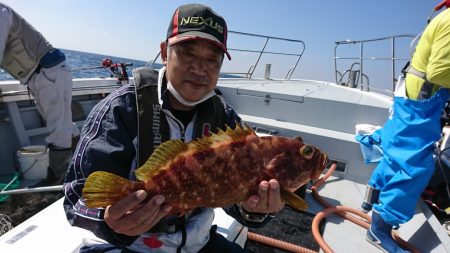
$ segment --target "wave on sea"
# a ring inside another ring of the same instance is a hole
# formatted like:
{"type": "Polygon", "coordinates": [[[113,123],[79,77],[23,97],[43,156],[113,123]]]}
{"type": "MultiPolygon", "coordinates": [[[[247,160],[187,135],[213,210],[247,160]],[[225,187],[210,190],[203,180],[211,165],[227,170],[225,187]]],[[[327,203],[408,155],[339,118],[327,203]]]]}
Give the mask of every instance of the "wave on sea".
{"type": "MultiPolygon", "coordinates": [[[[72,74],[73,78],[105,77],[111,77],[111,73],[109,69],[103,68],[94,68],[102,66],[102,59],[111,59],[113,63],[130,63],[134,65],[127,67],[127,72],[130,77],[132,69],[138,67],[143,66],[147,63],[144,61],[136,60],[124,58],[105,55],[83,52],[65,49],[61,49],[66,55],[66,61],[72,70],[72,74]]],[[[0,69],[0,80],[13,80],[14,78],[8,74],[4,69],[0,69]]]]}

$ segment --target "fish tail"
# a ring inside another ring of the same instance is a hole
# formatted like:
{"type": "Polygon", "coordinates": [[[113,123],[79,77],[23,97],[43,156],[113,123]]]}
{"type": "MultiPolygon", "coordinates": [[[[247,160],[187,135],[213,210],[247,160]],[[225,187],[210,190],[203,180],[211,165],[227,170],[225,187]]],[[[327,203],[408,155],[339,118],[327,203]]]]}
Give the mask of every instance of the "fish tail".
{"type": "Polygon", "coordinates": [[[304,210],[308,208],[308,205],[305,200],[302,199],[302,198],[295,194],[289,191],[282,188],[281,187],[280,192],[282,201],[286,202],[288,204],[294,208],[298,210],[304,210]]]}
{"type": "Polygon", "coordinates": [[[98,171],[89,175],[85,183],[83,190],[83,196],[86,206],[90,208],[94,208],[105,207],[113,204],[119,200],[127,196],[134,191],[139,189],[139,188],[144,188],[143,184],[137,184],[129,180],[111,173],[102,171],[98,171]],[[141,187],[138,186],[142,185],[141,187]]]}

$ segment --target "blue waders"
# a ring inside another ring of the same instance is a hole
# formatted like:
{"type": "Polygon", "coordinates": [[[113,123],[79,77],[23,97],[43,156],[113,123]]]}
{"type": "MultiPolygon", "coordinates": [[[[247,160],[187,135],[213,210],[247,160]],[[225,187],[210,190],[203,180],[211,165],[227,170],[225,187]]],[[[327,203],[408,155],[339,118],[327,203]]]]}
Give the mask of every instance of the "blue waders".
{"type": "Polygon", "coordinates": [[[440,139],[441,131],[440,119],[441,113],[449,96],[449,90],[441,88],[430,99],[422,100],[412,100],[401,97],[394,97],[394,101],[392,115],[383,127],[374,133],[381,135],[381,141],[384,157],[375,169],[369,182],[372,187],[380,190],[379,203],[372,206],[388,224],[397,226],[410,220],[414,213],[416,203],[434,171],[433,148],[434,143],[440,139]]]}
{"type": "Polygon", "coordinates": [[[411,100],[404,97],[394,97],[393,111],[384,127],[374,132],[374,140],[380,137],[383,154],[383,158],[375,169],[368,184],[375,189],[379,190],[379,202],[373,204],[372,224],[367,234],[367,239],[373,244],[390,252],[405,252],[392,241],[390,234],[393,226],[397,226],[410,220],[414,214],[416,203],[427,184],[434,171],[433,144],[440,139],[441,129],[440,120],[441,112],[450,95],[448,89],[440,88],[431,98],[423,100],[411,100]]]}

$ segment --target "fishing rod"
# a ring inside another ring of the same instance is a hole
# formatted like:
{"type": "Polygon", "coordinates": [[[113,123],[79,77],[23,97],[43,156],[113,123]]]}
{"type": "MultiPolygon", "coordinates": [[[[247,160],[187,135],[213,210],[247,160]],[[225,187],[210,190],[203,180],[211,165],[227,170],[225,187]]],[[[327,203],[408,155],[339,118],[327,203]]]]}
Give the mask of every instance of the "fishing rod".
{"type": "Polygon", "coordinates": [[[101,65],[97,66],[85,67],[80,68],[72,69],[72,73],[73,72],[98,69],[109,69],[109,70],[112,74],[111,73],[111,77],[116,77],[120,81],[124,81],[128,84],[129,78],[127,71],[127,67],[132,66],[133,66],[133,63],[114,63],[111,59],[107,58],[106,58],[102,60],[101,65]]]}
{"type": "Polygon", "coordinates": [[[431,13],[428,17],[427,20],[427,24],[430,23],[431,20],[436,12],[440,11],[443,7],[449,8],[450,6],[450,0],[444,0],[442,1],[434,7],[431,13]]]}
{"type": "Polygon", "coordinates": [[[102,64],[98,66],[83,67],[79,68],[72,69],[72,73],[73,72],[88,70],[99,69],[112,68],[110,67],[117,68],[121,66],[121,65],[128,66],[133,66],[133,63],[113,63],[111,59],[110,59],[107,58],[102,60],[102,64]]]}
{"type": "Polygon", "coordinates": [[[10,190],[6,190],[0,191],[0,196],[3,195],[14,195],[28,193],[46,192],[53,191],[62,191],[63,189],[63,185],[58,185],[54,186],[47,186],[31,188],[27,188],[10,190]]]}

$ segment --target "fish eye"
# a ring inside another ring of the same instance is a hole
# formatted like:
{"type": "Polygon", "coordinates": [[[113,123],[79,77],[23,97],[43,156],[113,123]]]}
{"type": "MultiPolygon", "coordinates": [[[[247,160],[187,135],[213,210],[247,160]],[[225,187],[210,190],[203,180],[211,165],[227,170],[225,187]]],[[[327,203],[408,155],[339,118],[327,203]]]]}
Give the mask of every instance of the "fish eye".
{"type": "Polygon", "coordinates": [[[312,159],[312,158],[314,154],[314,150],[311,146],[307,145],[305,145],[300,148],[300,154],[305,158],[309,160],[312,159]]]}

